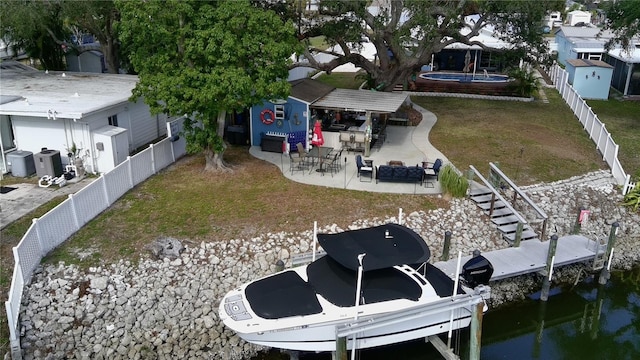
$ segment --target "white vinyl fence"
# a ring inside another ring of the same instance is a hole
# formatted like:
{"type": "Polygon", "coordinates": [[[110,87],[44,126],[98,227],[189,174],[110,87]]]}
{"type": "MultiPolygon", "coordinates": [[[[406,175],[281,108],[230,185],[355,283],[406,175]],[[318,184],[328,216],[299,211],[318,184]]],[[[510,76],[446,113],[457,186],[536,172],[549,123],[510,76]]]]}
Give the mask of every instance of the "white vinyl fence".
{"type": "Polygon", "coordinates": [[[600,121],[598,117],[581,97],[568,82],[568,73],[558,65],[554,65],[549,74],[556,88],[573,112],[596,145],[596,146],[611,169],[612,176],[615,178],[618,184],[623,186],[622,191],[623,195],[630,191],[636,185],[631,180],[631,174],[626,174],[619,161],[618,156],[619,146],[614,141],[611,135],[606,129],[605,124],[600,121]]]}
{"type": "Polygon", "coordinates": [[[110,206],[130,189],[175,161],[186,153],[186,142],[180,135],[184,119],[180,118],[167,124],[168,130],[168,137],[137,154],[128,158],[112,170],[89,184],[38,219],[34,219],[32,224],[19,243],[13,250],[15,265],[8,299],[5,303],[9,327],[12,358],[17,359],[21,358],[19,323],[19,315],[24,285],[30,281],[33,272],[45,255],[60,245],[92,219],[110,206]]]}

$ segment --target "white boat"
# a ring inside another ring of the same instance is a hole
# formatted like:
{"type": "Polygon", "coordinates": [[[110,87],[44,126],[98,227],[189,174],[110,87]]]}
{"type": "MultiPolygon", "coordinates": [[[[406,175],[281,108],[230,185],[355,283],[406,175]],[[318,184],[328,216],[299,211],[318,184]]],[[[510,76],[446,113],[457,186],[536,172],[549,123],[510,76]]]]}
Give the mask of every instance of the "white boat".
{"type": "MultiPolygon", "coordinates": [[[[411,229],[397,224],[386,224],[380,226],[334,234],[318,234],[318,242],[328,254],[307,265],[290,269],[249,282],[229,292],[222,300],[219,307],[219,315],[224,324],[248,342],[276,348],[307,351],[335,351],[337,332],[358,323],[362,329],[347,340],[347,348],[359,349],[379,346],[411,340],[466,327],[470,324],[472,312],[471,306],[456,308],[450,311],[434,311],[439,305],[448,305],[460,296],[454,297],[454,281],[428,262],[430,251],[424,240],[411,229]],[[400,312],[408,316],[389,319],[400,312]]],[[[476,276],[470,282],[488,282],[492,272],[491,264],[480,256],[465,264],[467,275],[476,276]]],[[[465,294],[459,286],[457,294],[465,294]]]]}

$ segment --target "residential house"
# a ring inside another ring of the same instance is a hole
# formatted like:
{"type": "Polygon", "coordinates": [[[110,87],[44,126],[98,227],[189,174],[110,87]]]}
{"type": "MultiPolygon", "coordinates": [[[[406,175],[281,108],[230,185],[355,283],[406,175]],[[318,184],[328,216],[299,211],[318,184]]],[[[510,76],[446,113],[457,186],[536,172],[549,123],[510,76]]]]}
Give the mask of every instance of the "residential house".
{"type": "Polygon", "coordinates": [[[408,97],[405,93],[378,92],[366,90],[338,89],[309,78],[292,81],[290,95],[287,99],[267,100],[260,104],[253,106],[250,111],[250,145],[261,146],[263,151],[284,152],[290,149],[295,149],[298,142],[302,143],[305,148],[309,148],[309,136],[316,121],[321,121],[324,133],[324,146],[341,148],[340,132],[358,133],[363,136],[367,130],[375,131],[381,117],[386,117],[395,112],[407,101],[408,97]]]}
{"type": "Polygon", "coordinates": [[[603,61],[614,67],[611,85],[625,96],[640,95],[640,38],[633,39],[630,49],[615,48],[610,50],[605,50],[605,43],[613,36],[611,32],[603,30],[594,26],[563,26],[555,33],[558,55],[558,62],[566,67],[568,59],[578,59],[603,61]]]}
{"type": "Polygon", "coordinates": [[[67,67],[67,71],[99,73],[106,73],[107,69],[103,53],[100,51],[93,50],[91,51],[86,51],[79,54],[71,53],[66,54],[65,57],[67,67]]]}
{"type": "Polygon", "coordinates": [[[590,24],[591,22],[591,13],[585,11],[576,10],[569,12],[567,15],[567,22],[569,26],[575,26],[580,23],[585,24],[590,24]]]}
{"type": "Polygon", "coordinates": [[[129,99],[138,80],[138,76],[113,74],[40,71],[16,62],[1,62],[0,67],[0,78],[2,82],[0,89],[0,168],[4,174],[10,170],[5,156],[16,149],[37,154],[44,148],[60,151],[63,166],[73,161],[67,155],[72,147],[78,149],[78,156],[84,160],[85,169],[92,173],[103,173],[112,169],[138,148],[166,135],[168,117],[164,115],[151,115],[149,107],[140,99],[134,102],[129,99]]]}
{"type": "Polygon", "coordinates": [[[545,16],[544,21],[544,25],[551,29],[555,27],[558,27],[562,25],[562,16],[561,12],[557,11],[552,11],[554,12],[550,12],[545,16]]]}

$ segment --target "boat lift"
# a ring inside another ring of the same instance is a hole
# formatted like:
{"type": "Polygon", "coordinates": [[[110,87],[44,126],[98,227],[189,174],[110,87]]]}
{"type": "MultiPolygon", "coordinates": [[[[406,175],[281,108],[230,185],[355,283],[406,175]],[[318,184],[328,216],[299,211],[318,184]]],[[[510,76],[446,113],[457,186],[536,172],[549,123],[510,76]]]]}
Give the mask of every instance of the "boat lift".
{"type": "MultiPolygon", "coordinates": [[[[488,298],[490,290],[489,286],[478,286],[473,294],[462,294],[442,299],[428,305],[395,312],[374,318],[358,320],[336,327],[336,334],[337,339],[336,346],[335,360],[347,360],[346,344],[347,339],[361,332],[391,325],[400,322],[408,321],[440,313],[449,313],[455,311],[469,311],[471,315],[470,355],[469,359],[474,360],[480,358],[481,323],[485,304],[485,298],[488,298]]],[[[454,356],[446,346],[433,345],[447,358],[454,356]],[[444,354],[443,351],[448,351],[449,355],[444,354]]],[[[355,344],[351,346],[357,345],[357,339],[355,344]]]]}

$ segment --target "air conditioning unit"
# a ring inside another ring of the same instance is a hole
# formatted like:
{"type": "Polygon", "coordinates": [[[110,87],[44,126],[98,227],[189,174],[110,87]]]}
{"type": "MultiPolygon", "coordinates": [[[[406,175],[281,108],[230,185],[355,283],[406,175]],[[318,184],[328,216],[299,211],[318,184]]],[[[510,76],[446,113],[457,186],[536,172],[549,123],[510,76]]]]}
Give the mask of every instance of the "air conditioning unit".
{"type": "Polygon", "coordinates": [[[48,175],[52,177],[60,177],[63,173],[63,169],[61,159],[60,151],[56,150],[51,150],[43,148],[41,152],[34,155],[34,160],[36,169],[36,173],[38,177],[42,177],[48,175]]]}
{"type": "Polygon", "coordinates": [[[28,177],[36,172],[33,153],[29,151],[24,151],[18,150],[7,154],[6,158],[8,163],[11,167],[11,172],[13,176],[18,177],[28,177]]]}

